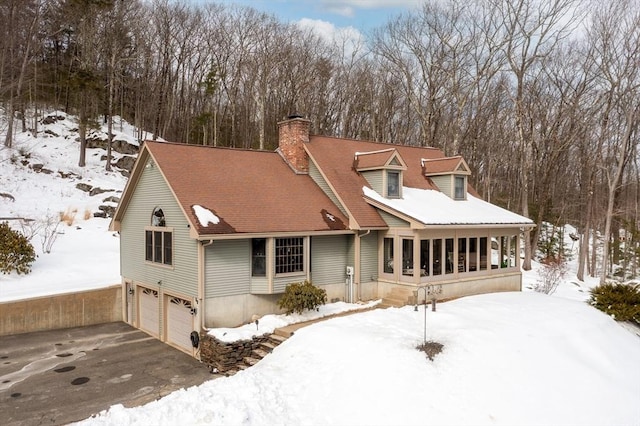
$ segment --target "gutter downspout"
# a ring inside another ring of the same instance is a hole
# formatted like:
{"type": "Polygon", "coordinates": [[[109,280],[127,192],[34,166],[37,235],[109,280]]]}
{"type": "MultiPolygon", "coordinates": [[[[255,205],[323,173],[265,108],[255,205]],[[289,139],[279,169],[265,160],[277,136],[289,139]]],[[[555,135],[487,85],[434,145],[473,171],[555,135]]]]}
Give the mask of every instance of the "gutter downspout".
{"type": "Polygon", "coordinates": [[[361,280],[361,238],[366,236],[370,234],[371,230],[369,228],[364,234],[360,234],[356,229],[355,237],[356,235],[355,244],[355,249],[354,264],[355,270],[354,277],[355,283],[357,287],[357,297],[358,301],[362,301],[361,280]]]}
{"type": "Polygon", "coordinates": [[[199,246],[201,265],[199,269],[198,286],[198,299],[197,299],[199,307],[198,312],[199,317],[200,315],[200,326],[201,330],[210,331],[205,325],[205,304],[204,300],[205,296],[205,282],[204,284],[205,269],[206,247],[213,245],[214,240],[212,239],[207,242],[202,242],[199,246]]]}

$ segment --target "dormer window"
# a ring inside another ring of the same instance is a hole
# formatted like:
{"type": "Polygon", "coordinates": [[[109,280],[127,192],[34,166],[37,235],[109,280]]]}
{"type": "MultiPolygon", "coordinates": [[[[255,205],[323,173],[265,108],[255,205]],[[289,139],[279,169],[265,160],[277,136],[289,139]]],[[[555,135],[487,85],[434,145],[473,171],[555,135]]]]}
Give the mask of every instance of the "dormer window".
{"type": "Polygon", "coordinates": [[[454,199],[458,200],[462,200],[466,199],[466,178],[463,176],[455,176],[454,179],[454,199]]]}
{"type": "Polygon", "coordinates": [[[387,171],[387,198],[400,198],[400,171],[387,171]]]}
{"type": "Polygon", "coordinates": [[[406,164],[395,147],[380,150],[364,152],[356,152],[354,158],[354,169],[363,176],[375,191],[379,194],[387,198],[402,198],[403,171],[407,170],[406,164]]]}
{"type": "Polygon", "coordinates": [[[459,155],[454,157],[447,157],[431,159],[421,159],[422,173],[424,177],[428,178],[436,185],[438,189],[451,198],[455,200],[467,200],[467,178],[470,174],[470,170],[464,159],[459,155]]]}

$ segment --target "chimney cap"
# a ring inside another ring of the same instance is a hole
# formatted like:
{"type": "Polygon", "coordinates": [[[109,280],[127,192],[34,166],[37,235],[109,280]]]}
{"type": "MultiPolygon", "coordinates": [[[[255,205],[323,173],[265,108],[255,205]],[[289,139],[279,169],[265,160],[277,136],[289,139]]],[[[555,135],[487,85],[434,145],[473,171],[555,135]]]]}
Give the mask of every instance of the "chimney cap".
{"type": "Polygon", "coordinates": [[[303,118],[305,117],[301,114],[297,113],[291,113],[287,118],[288,120],[293,119],[303,118]]]}

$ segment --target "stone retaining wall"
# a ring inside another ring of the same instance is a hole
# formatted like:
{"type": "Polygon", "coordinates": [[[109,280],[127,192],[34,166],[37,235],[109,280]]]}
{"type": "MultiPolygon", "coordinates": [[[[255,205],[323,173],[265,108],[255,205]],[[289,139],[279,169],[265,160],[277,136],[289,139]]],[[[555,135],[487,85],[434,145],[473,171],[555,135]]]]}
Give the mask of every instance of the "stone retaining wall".
{"type": "Polygon", "coordinates": [[[220,373],[224,373],[231,370],[237,370],[238,366],[242,364],[245,357],[250,357],[253,351],[259,348],[261,343],[269,340],[269,333],[257,336],[250,340],[245,340],[230,342],[224,342],[202,331],[200,338],[200,351],[201,361],[214,368],[220,373]]]}

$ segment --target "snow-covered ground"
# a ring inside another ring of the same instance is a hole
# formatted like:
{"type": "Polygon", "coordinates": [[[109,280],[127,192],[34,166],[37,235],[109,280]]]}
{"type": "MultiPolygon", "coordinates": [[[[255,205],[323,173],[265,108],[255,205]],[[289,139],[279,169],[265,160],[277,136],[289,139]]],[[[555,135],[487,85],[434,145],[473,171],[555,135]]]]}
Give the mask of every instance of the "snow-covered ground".
{"type": "MultiPolygon", "coordinates": [[[[111,196],[119,198],[127,179],[117,170],[105,172],[104,149],[86,149],[86,167],[78,167],[79,144],[76,119],[58,111],[46,115],[63,118],[46,125],[40,124],[37,138],[30,133],[17,132],[11,150],[0,144],[0,218],[25,218],[33,221],[8,220],[10,225],[28,235],[38,257],[32,266],[32,272],[27,275],[0,275],[0,302],[102,287],[120,283],[119,266],[119,239],[117,234],[108,232],[110,219],[92,217],[100,205],[115,206],[115,202],[104,200],[111,196]],[[76,188],[79,183],[107,190],[93,196],[76,188]],[[55,238],[48,254],[47,246],[51,233],[55,238]],[[61,213],[72,219],[58,224],[61,213]]],[[[114,139],[138,146],[135,129],[127,123],[116,118],[114,129],[114,139]]],[[[88,136],[106,139],[106,125],[102,131],[91,131],[88,136]]],[[[113,151],[114,161],[123,155],[113,151]]],[[[3,142],[5,136],[0,133],[3,142]]]]}
{"type": "MultiPolygon", "coordinates": [[[[407,425],[415,424],[460,425],[640,425],[640,338],[585,302],[597,279],[580,282],[575,278],[575,253],[568,263],[568,273],[552,296],[533,292],[541,266],[535,262],[533,270],[524,273],[523,292],[473,296],[439,304],[436,312],[411,307],[382,309],[327,320],[302,329],[255,366],[231,377],[219,378],[188,389],[184,389],[144,406],[128,409],[118,405],[82,423],[92,425],[188,425],[192,424],[237,425],[407,425]],[[428,338],[445,346],[432,362],[416,347],[422,343],[425,330],[428,338]]],[[[0,217],[27,217],[43,223],[62,212],[77,210],[73,225],[61,225],[51,253],[42,253],[42,236],[36,232],[31,240],[39,256],[28,276],[0,275],[0,302],[112,285],[119,282],[118,236],[108,231],[109,219],[89,217],[108,195],[119,196],[126,179],[118,172],[104,172],[103,149],[87,150],[87,168],[77,168],[78,150],[72,117],[56,123],[48,137],[35,138],[18,132],[13,149],[0,148],[0,191],[15,198],[0,197],[0,217]],[[80,182],[114,191],[92,196],[75,188],[80,182]],[[28,166],[39,163],[54,174],[38,173],[28,166]],[[80,175],[62,178],[58,171],[80,175]]],[[[339,303],[322,306],[320,311],[292,317],[272,315],[261,318],[258,331],[362,306],[339,303]]],[[[213,330],[220,338],[245,338],[254,333],[255,324],[239,329],[213,330]]],[[[135,144],[134,129],[126,125],[118,136],[135,144]]]]}

